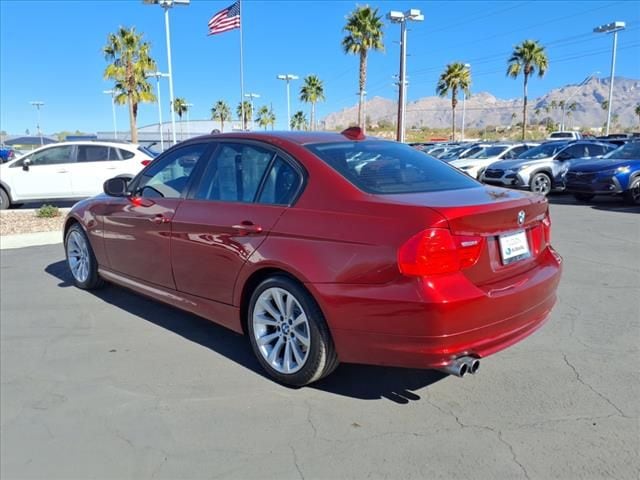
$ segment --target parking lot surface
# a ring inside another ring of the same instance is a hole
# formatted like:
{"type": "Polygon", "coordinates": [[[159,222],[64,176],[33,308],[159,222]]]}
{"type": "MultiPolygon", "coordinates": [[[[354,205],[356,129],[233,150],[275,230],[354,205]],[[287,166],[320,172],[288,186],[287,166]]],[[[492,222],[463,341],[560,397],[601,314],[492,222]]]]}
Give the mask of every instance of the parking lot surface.
{"type": "Polygon", "coordinates": [[[112,286],[91,294],[72,287],[61,244],[1,252],[0,366],[1,386],[1,477],[5,480],[17,478],[242,478],[545,479],[601,478],[636,479],[640,476],[640,367],[640,210],[608,199],[593,205],[578,205],[561,196],[552,198],[553,243],[566,262],[557,305],[548,324],[524,342],[484,360],[479,374],[461,379],[430,371],[343,365],[330,377],[307,388],[288,389],[264,377],[244,338],[211,323],[112,286]]]}

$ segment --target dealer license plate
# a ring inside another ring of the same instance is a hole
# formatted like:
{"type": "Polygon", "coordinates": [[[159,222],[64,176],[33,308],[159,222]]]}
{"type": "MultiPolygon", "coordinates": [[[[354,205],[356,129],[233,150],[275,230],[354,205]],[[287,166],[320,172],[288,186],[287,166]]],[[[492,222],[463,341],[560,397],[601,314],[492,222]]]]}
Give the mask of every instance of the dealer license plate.
{"type": "Polygon", "coordinates": [[[512,234],[502,235],[499,236],[499,241],[502,261],[505,265],[524,259],[529,258],[531,254],[529,248],[525,231],[520,231],[512,234]]]}

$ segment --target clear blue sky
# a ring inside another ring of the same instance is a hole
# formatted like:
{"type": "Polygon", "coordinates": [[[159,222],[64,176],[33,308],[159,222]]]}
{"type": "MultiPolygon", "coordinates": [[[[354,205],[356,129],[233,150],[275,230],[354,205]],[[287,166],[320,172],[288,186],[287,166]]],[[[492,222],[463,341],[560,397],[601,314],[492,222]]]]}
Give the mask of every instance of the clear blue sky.
{"type": "MultiPolygon", "coordinates": [[[[447,63],[458,60],[472,65],[474,92],[489,91],[502,99],[521,96],[522,83],[505,77],[506,59],[513,45],[527,38],[539,40],[547,47],[551,65],[546,77],[530,81],[530,97],[535,97],[562,85],[579,82],[595,70],[609,76],[612,37],[592,32],[593,27],[616,20],[626,21],[628,28],[619,35],[616,75],[640,79],[640,2],[636,1],[371,1],[382,12],[420,8],[426,21],[411,25],[408,38],[409,100],[433,95],[437,77],[447,63]]],[[[29,101],[38,99],[47,103],[41,114],[44,133],[63,130],[108,131],[112,128],[110,98],[101,92],[112,85],[102,78],[106,63],[100,51],[109,33],[121,26],[135,26],[152,45],[152,54],[163,72],[167,69],[163,15],[161,7],[143,5],[142,0],[60,1],[0,0],[0,128],[10,133],[35,132],[36,114],[29,101]]],[[[275,78],[278,73],[317,74],[324,80],[327,101],[318,105],[319,117],[356,103],[358,59],[342,53],[340,44],[345,17],[357,4],[351,1],[243,1],[245,92],[260,93],[257,105],[272,103],[278,117],[277,128],[284,128],[286,113],[285,86],[275,78]]],[[[189,7],[175,7],[170,13],[175,94],[194,104],[190,119],[209,118],[211,105],[221,98],[236,106],[239,100],[239,30],[207,37],[207,19],[233,1],[193,1],[189,7]]],[[[370,54],[367,90],[371,96],[395,97],[392,75],[398,73],[399,26],[385,23],[385,52],[370,54]]],[[[157,122],[157,105],[145,104],[140,107],[138,126],[157,122]]],[[[300,83],[293,83],[292,110],[309,109],[296,100],[300,83]]],[[[127,109],[118,106],[118,127],[128,126],[127,109]]],[[[168,84],[163,84],[164,116],[168,120],[168,84]]]]}

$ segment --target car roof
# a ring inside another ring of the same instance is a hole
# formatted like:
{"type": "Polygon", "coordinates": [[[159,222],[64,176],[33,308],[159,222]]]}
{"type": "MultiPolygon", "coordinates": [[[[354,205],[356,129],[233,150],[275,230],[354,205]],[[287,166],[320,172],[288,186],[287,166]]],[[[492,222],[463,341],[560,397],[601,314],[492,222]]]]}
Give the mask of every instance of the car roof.
{"type": "MultiPolygon", "coordinates": [[[[353,141],[354,139],[345,134],[336,132],[321,132],[299,131],[271,131],[267,132],[241,132],[219,133],[197,137],[187,140],[189,141],[207,139],[207,140],[224,139],[233,139],[260,140],[269,142],[286,141],[302,145],[321,143],[327,143],[353,141]]],[[[367,136],[362,140],[377,140],[375,141],[385,140],[372,136],[367,136]]]]}

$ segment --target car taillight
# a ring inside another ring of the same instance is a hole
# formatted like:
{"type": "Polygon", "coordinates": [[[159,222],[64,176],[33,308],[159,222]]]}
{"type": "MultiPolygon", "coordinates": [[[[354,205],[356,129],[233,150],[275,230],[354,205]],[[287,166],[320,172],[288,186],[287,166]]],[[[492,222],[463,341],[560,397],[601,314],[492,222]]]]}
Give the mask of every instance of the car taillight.
{"type": "Polygon", "coordinates": [[[453,235],[448,229],[432,228],[423,231],[412,237],[398,249],[398,264],[401,274],[415,276],[422,276],[452,273],[471,266],[477,262],[481,252],[484,239],[479,236],[467,236],[453,235]]]}
{"type": "Polygon", "coordinates": [[[146,166],[151,163],[152,160],[150,159],[145,159],[141,161],[141,162],[143,166],[146,166]]]}
{"type": "Polygon", "coordinates": [[[546,242],[547,246],[551,244],[551,221],[550,216],[548,211],[542,221],[543,229],[546,242]]]}

